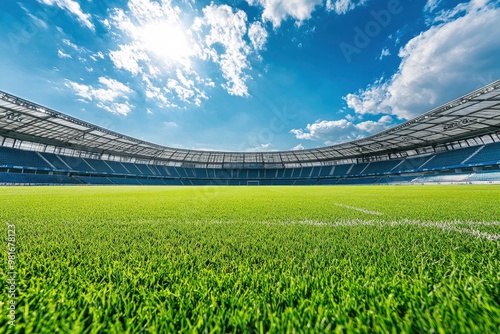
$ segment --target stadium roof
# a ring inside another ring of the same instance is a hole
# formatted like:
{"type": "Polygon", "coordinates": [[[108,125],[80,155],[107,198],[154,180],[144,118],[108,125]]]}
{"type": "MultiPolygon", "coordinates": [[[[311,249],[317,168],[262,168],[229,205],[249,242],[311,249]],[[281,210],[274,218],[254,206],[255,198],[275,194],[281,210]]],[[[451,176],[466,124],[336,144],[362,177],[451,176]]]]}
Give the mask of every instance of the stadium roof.
{"type": "Polygon", "coordinates": [[[500,79],[484,87],[423,114],[411,120],[372,136],[341,144],[320,148],[295,151],[267,152],[226,152],[187,150],[162,146],[137,139],[111,131],[0,91],[0,136],[10,138],[101,154],[132,157],[141,159],[187,163],[224,164],[232,163],[241,164],[277,164],[302,163],[343,159],[397,152],[445,143],[493,133],[500,131],[500,79]]]}

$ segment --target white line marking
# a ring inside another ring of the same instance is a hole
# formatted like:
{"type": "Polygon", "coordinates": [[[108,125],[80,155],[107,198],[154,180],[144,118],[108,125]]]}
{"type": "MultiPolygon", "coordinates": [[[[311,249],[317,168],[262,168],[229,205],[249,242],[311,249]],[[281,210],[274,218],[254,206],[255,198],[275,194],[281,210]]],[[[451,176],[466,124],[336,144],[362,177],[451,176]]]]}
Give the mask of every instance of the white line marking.
{"type": "Polygon", "coordinates": [[[323,222],[309,220],[305,221],[299,221],[295,223],[311,225],[331,227],[352,226],[358,226],[362,225],[369,226],[391,226],[391,227],[407,225],[412,225],[430,228],[437,228],[444,232],[455,232],[463,234],[468,234],[480,239],[482,238],[494,241],[500,240],[500,234],[493,234],[481,231],[474,228],[474,225],[492,226],[499,225],[500,222],[463,222],[459,221],[449,222],[430,222],[415,220],[389,221],[359,220],[350,220],[334,222],[323,222]],[[470,228],[464,228],[458,227],[455,225],[469,225],[470,228]]]}
{"type": "MultiPolygon", "coordinates": [[[[297,224],[310,225],[328,228],[363,226],[367,226],[380,227],[385,226],[394,227],[408,225],[412,225],[427,228],[435,228],[448,233],[452,232],[470,235],[478,239],[485,239],[493,241],[500,241],[500,234],[496,233],[490,233],[481,231],[475,228],[477,226],[499,226],[500,222],[483,222],[461,221],[436,222],[430,221],[412,220],[390,221],[371,220],[353,219],[327,222],[311,220],[293,221],[284,221],[280,222],[268,221],[255,221],[250,223],[269,225],[283,225],[281,226],[297,224]],[[468,228],[460,227],[460,225],[468,225],[468,228]]],[[[198,221],[193,223],[200,224],[204,224],[208,223],[215,224],[232,224],[232,221],[221,221],[198,221]]]]}
{"type": "Polygon", "coordinates": [[[373,211],[361,208],[354,207],[347,205],[338,203],[334,203],[334,205],[348,209],[349,209],[365,213],[379,216],[382,215],[384,214],[382,213],[377,211],[373,211]]]}

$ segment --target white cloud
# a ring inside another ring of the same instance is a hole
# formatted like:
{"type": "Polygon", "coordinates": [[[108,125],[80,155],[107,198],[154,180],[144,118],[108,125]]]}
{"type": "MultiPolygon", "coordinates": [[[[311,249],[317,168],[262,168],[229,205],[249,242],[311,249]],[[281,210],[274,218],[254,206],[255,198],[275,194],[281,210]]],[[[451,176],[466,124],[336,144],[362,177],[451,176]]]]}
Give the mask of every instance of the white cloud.
{"type": "Polygon", "coordinates": [[[393,121],[392,117],[388,116],[389,115],[384,115],[377,121],[366,121],[356,124],[355,125],[356,129],[369,134],[375,134],[387,129],[392,123],[393,121]]]}
{"type": "Polygon", "coordinates": [[[104,77],[100,77],[98,80],[101,85],[106,88],[101,88],[94,91],[93,95],[99,100],[104,101],[115,101],[118,97],[123,95],[126,96],[133,92],[130,88],[125,85],[117,80],[104,77]]]}
{"type": "Polygon", "coordinates": [[[41,19],[30,13],[27,13],[27,14],[33,21],[37,26],[42,28],[43,29],[48,29],[48,26],[46,22],[41,19]]]}
{"type": "Polygon", "coordinates": [[[294,151],[303,150],[305,149],[303,145],[301,144],[299,144],[297,145],[290,150],[294,151]]]}
{"type": "Polygon", "coordinates": [[[59,58],[72,58],[72,56],[68,54],[67,54],[63,51],[59,49],[58,48],[58,53],[57,53],[59,58]]]}
{"type": "Polygon", "coordinates": [[[149,61],[149,57],[140,49],[135,45],[119,45],[119,50],[110,51],[109,56],[111,60],[114,64],[116,68],[125,70],[129,72],[134,75],[136,75],[143,71],[142,67],[139,64],[140,61],[149,61]]]}
{"type": "MultiPolygon", "coordinates": [[[[17,2],[18,6],[25,12],[28,17],[30,17],[34,24],[40,28],[46,30],[48,29],[48,25],[46,22],[30,12],[30,10],[25,7],[22,2],[17,2]]],[[[36,13],[39,14],[40,14],[40,12],[36,13]]]]}
{"type": "Polygon", "coordinates": [[[327,11],[332,11],[340,15],[352,10],[358,6],[362,5],[368,0],[327,0],[325,4],[323,0],[246,0],[249,5],[263,7],[262,20],[265,21],[271,22],[274,28],[278,28],[285,19],[292,18],[299,25],[301,25],[303,21],[310,19],[314,11],[324,5],[327,11]]]}
{"type": "Polygon", "coordinates": [[[95,32],[95,27],[91,20],[91,15],[83,12],[78,2],[71,0],[37,0],[44,4],[52,6],[55,5],[62,9],[67,11],[74,16],[76,16],[77,20],[83,25],[95,32]]]}
{"type": "Polygon", "coordinates": [[[100,50],[99,52],[92,54],[89,56],[94,62],[96,62],[99,60],[96,58],[104,59],[104,55],[100,50]]]}
{"type": "Polygon", "coordinates": [[[346,120],[351,121],[355,120],[355,117],[353,115],[347,114],[345,117],[346,120]]]}
{"type": "MultiPolygon", "coordinates": [[[[138,76],[143,80],[146,98],[156,100],[162,106],[168,108],[176,108],[179,106],[172,101],[177,98],[181,101],[189,104],[200,105],[207,95],[200,87],[195,87],[195,83],[204,82],[191,67],[191,59],[197,49],[197,42],[191,38],[189,30],[184,28],[180,18],[181,11],[169,1],[158,2],[146,0],[129,0],[128,5],[128,11],[121,9],[112,9],[109,17],[106,21],[106,25],[113,33],[118,42],[118,48],[109,52],[109,56],[116,68],[124,70],[134,76],[138,76]]],[[[103,58],[102,53],[95,56],[103,58]]]]}
{"type": "Polygon", "coordinates": [[[230,6],[225,5],[217,6],[212,3],[203,9],[204,16],[196,19],[193,26],[193,30],[201,35],[203,32],[207,31],[201,46],[200,56],[205,59],[210,59],[219,65],[223,76],[226,81],[222,86],[230,95],[243,96],[248,96],[248,89],[246,85],[246,81],[250,77],[244,72],[250,65],[247,57],[251,53],[251,49],[244,38],[247,32],[247,17],[245,12],[241,10],[234,11],[230,6]],[[224,50],[220,54],[217,50],[221,48],[224,50]]]}
{"type": "Polygon", "coordinates": [[[178,124],[177,123],[172,121],[167,121],[169,122],[165,122],[163,123],[166,128],[177,128],[178,126],[178,124]]]}
{"type": "MultiPolygon", "coordinates": [[[[202,101],[208,99],[207,89],[217,86],[211,78],[201,76],[193,62],[197,60],[216,63],[223,81],[220,86],[231,95],[248,96],[248,88],[246,83],[250,76],[248,72],[251,68],[249,58],[253,56],[259,58],[258,52],[264,49],[268,34],[261,22],[249,23],[244,11],[234,9],[226,5],[217,6],[213,3],[203,8],[201,12],[196,12],[191,25],[180,17],[184,13],[170,1],[157,2],[150,0],[129,0],[127,10],[116,8],[109,11],[110,15],[103,22],[117,43],[117,47],[109,52],[109,57],[115,67],[143,79],[146,97],[156,100],[166,107],[176,107],[183,104],[201,105],[202,101]]],[[[91,59],[97,60],[98,55],[92,55],[91,59]]]]}
{"type": "Polygon", "coordinates": [[[345,14],[349,11],[353,10],[356,7],[362,5],[367,1],[365,0],[339,0],[332,2],[332,0],[327,0],[326,5],[327,10],[332,11],[340,15],[341,14],[345,14]]]}
{"type": "Polygon", "coordinates": [[[344,97],[349,107],[359,114],[391,114],[403,119],[412,118],[442,103],[446,102],[492,81],[500,76],[500,38],[500,26],[498,22],[500,11],[493,3],[480,0],[460,5],[449,12],[454,14],[446,17],[455,17],[443,23],[431,27],[408,42],[398,53],[401,60],[398,70],[392,77],[379,79],[365,89],[344,97]]]}
{"type": "MultiPolygon", "coordinates": [[[[435,16],[432,20],[427,19],[427,23],[431,22],[431,23],[449,22],[456,19],[457,17],[462,15],[465,12],[471,12],[483,9],[488,6],[489,0],[472,0],[467,3],[460,3],[455,7],[451,9],[444,9],[440,11],[436,12],[435,16]]],[[[439,3],[436,4],[436,7],[431,10],[426,6],[430,3],[427,3],[424,9],[430,12],[434,11],[439,3]]]]}
{"type": "Polygon", "coordinates": [[[319,120],[312,124],[307,124],[306,129],[292,129],[290,132],[295,135],[295,138],[302,140],[326,140],[330,141],[339,140],[343,140],[346,136],[350,140],[355,133],[355,129],[354,124],[344,119],[341,120],[331,121],[319,121],[319,120]]]}
{"type": "Polygon", "coordinates": [[[391,55],[390,50],[386,47],[387,48],[383,48],[380,55],[378,59],[381,60],[385,57],[391,55]]]}
{"type": "Polygon", "coordinates": [[[103,109],[111,113],[125,116],[130,113],[132,109],[131,107],[132,107],[128,102],[122,103],[117,103],[105,104],[100,102],[96,104],[98,107],[103,109]]]}
{"type": "Polygon", "coordinates": [[[194,81],[190,79],[187,79],[185,75],[181,70],[177,69],[176,71],[176,75],[178,79],[184,86],[189,88],[194,86],[194,81]]]}
{"type": "Polygon", "coordinates": [[[377,121],[365,121],[356,124],[346,119],[342,119],[333,121],[318,120],[312,124],[307,124],[306,129],[292,129],[290,132],[295,135],[295,139],[305,140],[322,141],[326,144],[329,145],[361,138],[367,135],[375,134],[388,128],[392,124],[393,120],[390,116],[384,115],[377,121]]]}
{"type": "Polygon", "coordinates": [[[73,90],[76,95],[81,97],[85,100],[92,100],[92,98],[91,87],[86,85],[81,84],[67,80],[65,83],[65,86],[73,90]]]}
{"type": "Polygon", "coordinates": [[[186,88],[181,85],[177,80],[173,79],[169,79],[167,85],[167,87],[175,92],[179,98],[183,101],[189,101],[189,99],[193,97],[194,93],[193,91],[186,88]]]}
{"type": "Polygon", "coordinates": [[[134,75],[145,73],[151,76],[157,76],[162,72],[157,69],[156,64],[163,67],[180,66],[190,66],[189,57],[192,50],[189,46],[191,44],[180,18],[180,9],[172,5],[170,1],[157,2],[148,0],[129,0],[127,12],[120,8],[111,9],[106,25],[118,41],[119,49],[110,52],[110,57],[116,67],[130,72],[134,75]]]}
{"type": "Polygon", "coordinates": [[[253,23],[252,23],[248,30],[248,35],[253,46],[255,50],[259,50],[263,49],[268,37],[268,33],[260,22],[255,22],[253,23]]]}
{"type": "Polygon", "coordinates": [[[293,18],[295,20],[300,24],[301,22],[310,18],[312,13],[316,7],[322,5],[323,0],[247,0],[248,4],[256,6],[257,4],[265,8],[262,15],[263,20],[271,22],[275,28],[279,27],[282,21],[289,17],[293,18]]]}
{"type": "Polygon", "coordinates": [[[133,91],[127,86],[117,80],[104,77],[100,77],[99,80],[100,87],[97,88],[89,85],[80,84],[69,80],[65,80],[65,86],[73,91],[76,95],[81,97],[86,102],[95,102],[98,107],[115,114],[126,115],[131,112],[133,106],[128,103],[128,97],[133,91]]]}
{"type": "Polygon", "coordinates": [[[145,78],[144,81],[146,84],[145,93],[147,98],[150,99],[154,99],[161,103],[164,107],[171,108],[177,108],[178,106],[170,101],[165,94],[169,92],[168,91],[165,86],[165,88],[161,88],[157,87],[150,83],[149,79],[145,78]]]}
{"type": "Polygon", "coordinates": [[[424,8],[424,11],[429,12],[433,12],[439,5],[441,1],[442,0],[428,0],[424,8]]]}
{"type": "Polygon", "coordinates": [[[247,151],[252,152],[270,151],[270,147],[273,145],[270,143],[264,143],[266,144],[261,144],[255,147],[249,148],[248,147],[247,151]]]}
{"type": "Polygon", "coordinates": [[[87,51],[84,48],[80,47],[73,43],[69,40],[67,39],[63,39],[62,42],[66,45],[70,47],[76,51],[78,52],[82,52],[87,51]]]}

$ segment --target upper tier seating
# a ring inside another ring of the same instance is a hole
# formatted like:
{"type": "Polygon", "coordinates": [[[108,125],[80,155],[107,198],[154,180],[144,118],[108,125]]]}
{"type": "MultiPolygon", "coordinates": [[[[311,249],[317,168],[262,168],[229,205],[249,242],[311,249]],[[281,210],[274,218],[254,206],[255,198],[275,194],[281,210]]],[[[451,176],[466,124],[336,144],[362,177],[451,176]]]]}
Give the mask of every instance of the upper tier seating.
{"type": "Polygon", "coordinates": [[[30,151],[24,151],[16,149],[5,147],[0,147],[0,166],[19,167],[30,167],[48,169],[53,168],[45,162],[36,152],[30,151]]]}
{"type": "Polygon", "coordinates": [[[487,162],[499,162],[500,160],[500,142],[498,143],[494,143],[485,145],[479,152],[468,160],[467,159],[466,164],[475,164],[487,162]]]}
{"type": "Polygon", "coordinates": [[[113,161],[106,161],[106,163],[109,167],[110,166],[114,173],[119,174],[130,174],[130,172],[123,166],[121,162],[113,161]]]}
{"type": "Polygon", "coordinates": [[[248,178],[251,179],[258,179],[260,177],[259,174],[259,170],[257,169],[251,169],[249,170],[248,171],[248,178]]]}
{"type": "MultiPolygon", "coordinates": [[[[318,176],[321,177],[325,177],[330,176],[332,171],[334,167],[335,166],[322,166],[318,176]]],[[[336,168],[339,166],[335,167],[336,168]]]]}
{"type": "Polygon", "coordinates": [[[166,169],[167,173],[169,176],[177,178],[181,176],[180,175],[176,168],[177,167],[169,166],[165,166],[164,169],[166,169]]]}
{"type": "Polygon", "coordinates": [[[134,165],[141,171],[143,175],[156,176],[157,176],[157,171],[154,170],[156,169],[152,169],[151,166],[144,164],[135,163],[134,165]]]}
{"type": "Polygon", "coordinates": [[[346,175],[350,168],[351,168],[352,164],[348,164],[346,165],[338,165],[334,166],[334,170],[332,175],[335,176],[342,176],[346,175]]]}
{"type": "Polygon", "coordinates": [[[438,153],[435,155],[436,156],[423,166],[424,169],[431,169],[443,167],[454,166],[459,165],[478,149],[479,147],[471,147],[444,152],[438,153]]]}
{"type": "Polygon", "coordinates": [[[394,172],[398,172],[409,171],[418,170],[425,162],[429,160],[432,156],[426,155],[428,156],[423,156],[417,157],[407,158],[399,165],[395,167],[392,171],[394,172]]]}
{"type": "Polygon", "coordinates": [[[77,171],[95,172],[95,171],[89,164],[85,162],[85,160],[79,157],[72,157],[68,156],[58,155],[59,158],[64,161],[65,164],[69,166],[72,170],[77,171]]]}
{"type": "Polygon", "coordinates": [[[383,161],[371,162],[368,166],[363,172],[363,174],[371,174],[382,173],[386,173],[390,172],[393,168],[401,162],[401,160],[390,160],[388,161],[383,161]]]}
{"type": "Polygon", "coordinates": [[[302,168],[301,174],[298,176],[301,178],[309,178],[312,172],[313,167],[306,167],[302,168]]]}
{"type": "Polygon", "coordinates": [[[121,162],[121,163],[125,168],[128,172],[127,174],[138,175],[142,175],[143,173],[139,170],[135,164],[126,162],[121,162]]]}
{"type": "Polygon", "coordinates": [[[355,164],[351,170],[349,171],[348,175],[355,175],[364,174],[366,173],[362,171],[367,167],[368,163],[361,163],[359,164],[355,164]]]}
{"type": "Polygon", "coordinates": [[[112,173],[114,172],[108,165],[104,160],[100,160],[94,159],[86,158],[84,159],[95,171],[105,173],[112,173]]]}
{"type": "Polygon", "coordinates": [[[265,178],[270,179],[275,179],[278,172],[278,170],[274,169],[266,169],[265,172],[265,178]]]}
{"type": "Polygon", "coordinates": [[[58,156],[58,155],[51,153],[47,153],[43,152],[45,153],[40,153],[55,169],[64,170],[71,170],[71,168],[64,163],[58,156]]]}
{"type": "MultiPolygon", "coordinates": [[[[293,171],[293,169],[291,168],[286,168],[285,170],[284,168],[284,173],[281,175],[283,175],[282,178],[286,179],[290,179],[292,175],[293,171]]],[[[278,172],[279,178],[281,173],[279,173],[278,172]]]]}

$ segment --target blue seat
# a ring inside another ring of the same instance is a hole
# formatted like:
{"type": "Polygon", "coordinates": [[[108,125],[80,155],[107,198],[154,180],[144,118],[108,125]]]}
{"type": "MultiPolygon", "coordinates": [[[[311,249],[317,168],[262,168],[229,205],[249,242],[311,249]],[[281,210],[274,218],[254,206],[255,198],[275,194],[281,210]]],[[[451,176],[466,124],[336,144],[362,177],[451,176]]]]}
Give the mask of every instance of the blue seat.
{"type": "Polygon", "coordinates": [[[348,171],[352,165],[353,164],[349,164],[347,165],[337,165],[333,167],[335,168],[332,175],[333,176],[342,176],[346,175],[348,171]]]}
{"type": "Polygon", "coordinates": [[[494,143],[485,145],[479,152],[468,160],[467,159],[466,164],[491,163],[496,163],[500,162],[500,142],[498,143],[494,143]]]}
{"type": "Polygon", "coordinates": [[[113,184],[109,178],[105,177],[100,177],[82,176],[78,176],[77,178],[86,184],[105,185],[111,185],[113,184]]]}
{"type": "Polygon", "coordinates": [[[354,164],[354,165],[350,171],[349,171],[348,175],[360,175],[366,167],[367,167],[368,163],[361,163],[357,164],[354,164]]]}
{"type": "Polygon", "coordinates": [[[103,173],[113,173],[113,170],[107,164],[104,160],[100,160],[94,159],[84,158],[85,162],[91,166],[96,172],[103,173]]]}
{"type": "Polygon", "coordinates": [[[393,167],[393,172],[401,172],[408,171],[419,170],[422,165],[432,157],[430,156],[420,156],[418,157],[406,158],[402,163],[394,168],[393,167]]]}
{"type": "Polygon", "coordinates": [[[402,161],[401,159],[397,159],[395,160],[381,161],[371,162],[368,166],[362,173],[366,175],[369,174],[388,173],[402,161]]]}
{"type": "Polygon", "coordinates": [[[290,168],[288,168],[284,170],[283,179],[287,179],[291,178],[292,174],[294,169],[290,168]]]}
{"type": "Polygon", "coordinates": [[[110,166],[110,167],[114,173],[121,174],[130,174],[130,173],[120,162],[112,161],[106,161],[107,165],[110,166]]]}
{"type": "Polygon", "coordinates": [[[442,168],[459,165],[480,147],[467,147],[469,148],[458,149],[456,150],[439,153],[435,154],[437,155],[422,167],[425,169],[442,168]]]}
{"type": "Polygon", "coordinates": [[[6,173],[0,172],[0,183],[4,183],[33,184],[82,184],[82,182],[75,178],[64,175],[52,175],[42,174],[20,173],[6,173]]]}
{"type": "Polygon", "coordinates": [[[257,169],[249,169],[248,172],[248,178],[251,179],[258,179],[259,177],[259,170],[257,169]]]}
{"type": "Polygon", "coordinates": [[[66,165],[57,155],[51,153],[47,153],[43,152],[45,153],[40,153],[54,168],[59,170],[63,170],[67,171],[72,169],[66,165]]]}
{"type": "Polygon", "coordinates": [[[31,151],[27,151],[5,147],[0,147],[0,166],[13,167],[28,167],[46,169],[54,169],[49,165],[35,152],[31,151]]]}

